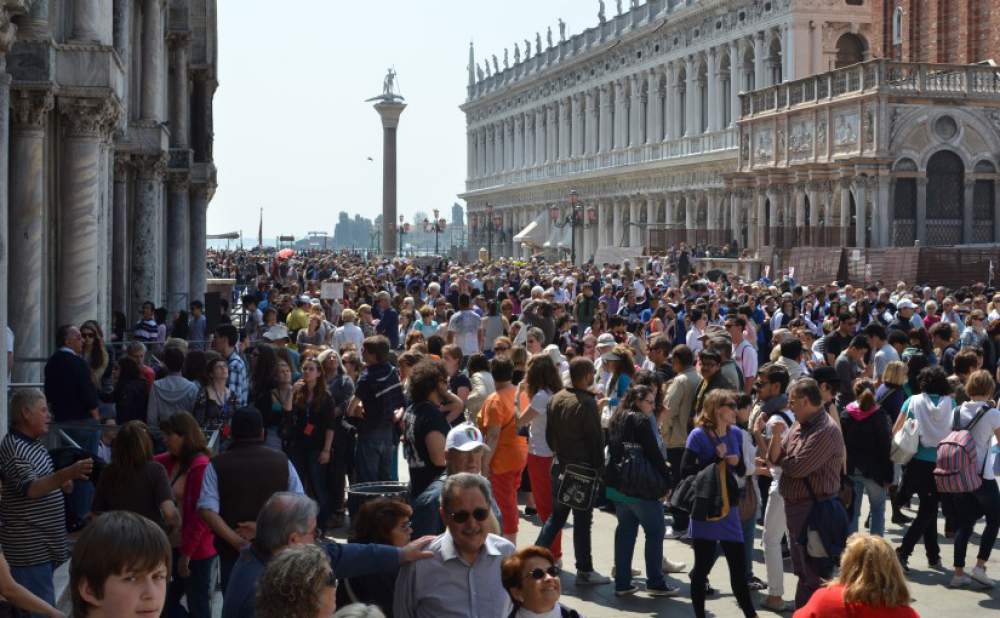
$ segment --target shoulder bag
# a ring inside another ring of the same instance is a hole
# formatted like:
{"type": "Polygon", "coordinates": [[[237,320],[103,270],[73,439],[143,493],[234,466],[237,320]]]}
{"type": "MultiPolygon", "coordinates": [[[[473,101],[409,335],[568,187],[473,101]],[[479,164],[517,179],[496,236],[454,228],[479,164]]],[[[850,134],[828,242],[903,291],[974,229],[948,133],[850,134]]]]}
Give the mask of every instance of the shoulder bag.
{"type": "Polygon", "coordinates": [[[597,495],[599,483],[597,471],[585,464],[569,464],[564,466],[558,478],[557,502],[574,510],[592,510],[597,495]]]}

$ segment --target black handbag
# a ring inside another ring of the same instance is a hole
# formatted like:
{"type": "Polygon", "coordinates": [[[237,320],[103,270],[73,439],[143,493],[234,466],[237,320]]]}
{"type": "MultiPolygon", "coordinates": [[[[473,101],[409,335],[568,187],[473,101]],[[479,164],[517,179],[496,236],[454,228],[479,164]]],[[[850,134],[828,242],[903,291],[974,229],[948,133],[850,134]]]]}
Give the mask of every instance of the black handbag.
{"type": "Polygon", "coordinates": [[[589,510],[593,508],[598,493],[599,481],[597,472],[589,466],[582,464],[569,464],[564,467],[558,478],[559,482],[557,493],[557,502],[574,510],[589,510]]]}
{"type": "Polygon", "coordinates": [[[625,452],[617,467],[617,485],[616,489],[626,496],[649,500],[659,500],[665,496],[671,487],[670,478],[661,474],[653,465],[645,455],[640,444],[624,443],[625,452]]]}

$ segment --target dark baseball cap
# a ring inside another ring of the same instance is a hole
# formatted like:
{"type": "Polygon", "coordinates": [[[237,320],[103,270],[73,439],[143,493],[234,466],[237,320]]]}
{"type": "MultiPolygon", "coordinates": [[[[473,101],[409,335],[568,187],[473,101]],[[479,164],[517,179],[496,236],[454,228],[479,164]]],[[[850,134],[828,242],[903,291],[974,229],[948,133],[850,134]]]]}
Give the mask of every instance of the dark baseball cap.
{"type": "Polygon", "coordinates": [[[812,376],[818,383],[839,384],[840,379],[835,369],[828,366],[822,366],[817,368],[813,371],[812,376]]]}
{"type": "Polygon", "coordinates": [[[234,440],[260,440],[264,427],[261,413],[254,406],[247,406],[237,410],[232,419],[231,424],[232,436],[234,440]]]}

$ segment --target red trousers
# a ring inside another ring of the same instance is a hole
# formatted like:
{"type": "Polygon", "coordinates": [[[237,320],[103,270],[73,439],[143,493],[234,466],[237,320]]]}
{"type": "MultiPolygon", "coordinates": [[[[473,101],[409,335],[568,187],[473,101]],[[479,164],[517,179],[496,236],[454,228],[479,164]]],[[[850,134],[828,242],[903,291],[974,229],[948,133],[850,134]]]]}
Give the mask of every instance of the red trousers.
{"type": "MultiPolygon", "coordinates": [[[[532,493],[534,497],[539,519],[542,525],[551,516],[553,508],[553,494],[550,474],[553,457],[543,457],[529,454],[527,460],[527,469],[530,480],[532,493]]],[[[557,560],[562,557],[561,548],[561,531],[556,536],[550,548],[557,560]]]]}
{"type": "Polygon", "coordinates": [[[518,533],[519,515],[517,496],[517,490],[520,484],[523,469],[498,474],[490,473],[488,478],[491,484],[496,502],[502,516],[502,534],[514,534],[518,533]]]}

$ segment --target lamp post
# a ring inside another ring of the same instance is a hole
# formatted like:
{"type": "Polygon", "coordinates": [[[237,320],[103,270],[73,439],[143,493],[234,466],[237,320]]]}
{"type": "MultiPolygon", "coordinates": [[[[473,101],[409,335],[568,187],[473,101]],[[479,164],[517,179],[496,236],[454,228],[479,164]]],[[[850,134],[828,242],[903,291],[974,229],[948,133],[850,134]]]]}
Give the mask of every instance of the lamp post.
{"type": "Polygon", "coordinates": [[[588,228],[596,219],[596,212],[591,208],[585,210],[583,206],[579,202],[579,197],[576,189],[571,189],[568,196],[569,206],[569,213],[563,218],[560,206],[554,205],[550,208],[550,218],[556,227],[561,229],[569,225],[571,230],[571,262],[575,265],[576,246],[575,231],[576,227],[579,226],[584,229],[588,228]]]}
{"type": "Polygon", "coordinates": [[[493,214],[494,210],[492,205],[488,204],[486,205],[487,231],[488,239],[487,246],[489,259],[492,263],[492,252],[493,220],[493,214]]]}
{"type": "Polygon", "coordinates": [[[433,209],[434,219],[433,223],[425,219],[423,223],[425,232],[429,232],[433,229],[435,236],[435,255],[438,255],[439,251],[439,234],[443,232],[446,229],[447,223],[445,219],[439,217],[439,209],[433,209]]]}
{"type": "Polygon", "coordinates": [[[401,257],[403,254],[403,236],[410,232],[410,224],[404,222],[405,220],[403,215],[399,215],[399,240],[398,255],[401,257]]]}

